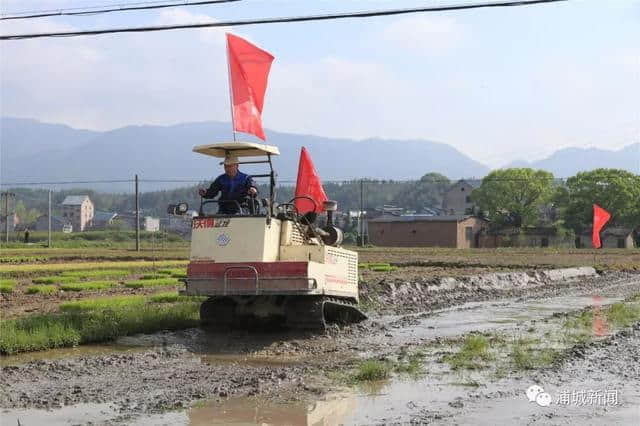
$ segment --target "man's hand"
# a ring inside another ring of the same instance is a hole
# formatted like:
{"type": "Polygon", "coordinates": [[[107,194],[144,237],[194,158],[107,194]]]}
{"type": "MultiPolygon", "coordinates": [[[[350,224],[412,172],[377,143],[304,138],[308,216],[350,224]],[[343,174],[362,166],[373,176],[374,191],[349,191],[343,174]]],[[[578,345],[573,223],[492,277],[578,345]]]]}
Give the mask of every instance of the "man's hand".
{"type": "Polygon", "coordinates": [[[253,187],[250,187],[248,191],[248,194],[251,196],[255,196],[257,193],[257,189],[253,187]]]}
{"type": "Polygon", "coordinates": [[[198,190],[198,194],[202,197],[204,197],[206,194],[206,190],[202,188],[199,188],[198,190]]]}

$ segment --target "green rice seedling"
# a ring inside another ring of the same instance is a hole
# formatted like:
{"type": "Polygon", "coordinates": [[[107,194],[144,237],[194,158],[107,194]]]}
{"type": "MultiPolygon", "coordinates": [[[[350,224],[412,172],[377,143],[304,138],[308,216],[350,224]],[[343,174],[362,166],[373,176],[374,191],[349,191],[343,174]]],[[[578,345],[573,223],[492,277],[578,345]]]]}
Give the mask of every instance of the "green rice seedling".
{"type": "Polygon", "coordinates": [[[186,278],[186,270],[183,268],[167,268],[163,269],[160,269],[156,272],[159,274],[169,275],[169,276],[177,278],[186,278]]]}
{"type": "Polygon", "coordinates": [[[195,327],[199,322],[199,303],[182,303],[173,305],[154,305],[131,306],[119,309],[76,311],[32,316],[0,322],[0,353],[9,354],[82,344],[111,341],[120,336],[142,333],[150,333],[162,330],[174,330],[195,327]]]}
{"type": "Polygon", "coordinates": [[[125,277],[132,274],[131,270],[121,269],[107,269],[103,270],[89,270],[67,271],[63,272],[61,276],[68,277],[76,277],[80,279],[99,278],[116,278],[125,277]]]}
{"type": "Polygon", "coordinates": [[[138,295],[131,295],[129,296],[120,296],[101,298],[86,299],[64,302],[59,305],[59,310],[62,312],[73,312],[110,309],[119,309],[137,307],[141,306],[145,304],[145,300],[144,296],[138,295]]]}
{"type": "Polygon", "coordinates": [[[369,267],[369,263],[359,263],[358,266],[358,268],[367,268],[369,267]]]}
{"type": "Polygon", "coordinates": [[[12,257],[0,257],[0,263],[22,263],[42,261],[46,260],[49,258],[42,256],[37,256],[39,257],[31,256],[14,256],[12,257]]]}
{"type": "Polygon", "coordinates": [[[391,272],[397,270],[397,267],[387,265],[385,266],[374,266],[370,267],[371,270],[375,272],[391,272]]]}
{"type": "Polygon", "coordinates": [[[368,266],[369,268],[382,267],[388,267],[392,266],[388,263],[369,263],[368,266]]]}
{"type": "Polygon", "coordinates": [[[170,278],[165,274],[144,274],[138,279],[142,280],[146,280],[159,279],[170,278]]]}
{"type": "Polygon", "coordinates": [[[186,302],[203,302],[209,298],[206,296],[182,296],[175,292],[161,292],[152,295],[149,297],[149,301],[155,303],[163,303],[186,302]]]}
{"type": "Polygon", "coordinates": [[[98,290],[115,287],[119,283],[111,281],[87,281],[85,282],[79,282],[63,284],[60,285],[60,289],[66,291],[74,291],[76,292],[88,290],[98,290]]]}
{"type": "Polygon", "coordinates": [[[35,285],[27,288],[26,291],[27,294],[52,294],[57,292],[59,288],[55,285],[35,285]]]}
{"type": "Polygon", "coordinates": [[[45,277],[39,277],[32,280],[33,284],[46,284],[65,283],[78,282],[78,277],[56,276],[47,276],[45,277]]]}
{"type": "Polygon", "coordinates": [[[125,282],[125,287],[132,288],[140,288],[147,287],[164,286],[175,285],[179,283],[178,279],[174,278],[161,278],[157,279],[135,280],[125,282]]]}
{"type": "Polygon", "coordinates": [[[376,360],[365,360],[358,365],[357,370],[351,377],[352,381],[358,382],[382,380],[388,378],[391,372],[391,366],[387,362],[376,360]]]}
{"type": "Polygon", "coordinates": [[[490,359],[491,357],[488,351],[489,347],[489,342],[485,336],[472,334],[466,337],[460,350],[452,356],[444,357],[454,371],[462,368],[467,369],[477,369],[481,367],[480,361],[490,359]]]}
{"type": "Polygon", "coordinates": [[[187,265],[189,261],[183,260],[178,261],[174,260],[160,261],[155,262],[149,261],[119,261],[97,262],[80,262],[44,264],[10,265],[3,267],[3,273],[8,274],[37,274],[38,272],[51,273],[70,271],[103,270],[108,269],[125,269],[130,271],[139,270],[150,270],[155,267],[162,268],[167,268],[182,267],[187,265]]]}
{"type": "Polygon", "coordinates": [[[14,290],[17,283],[17,281],[16,280],[8,279],[3,279],[1,280],[0,281],[0,293],[10,293],[14,290]]]}

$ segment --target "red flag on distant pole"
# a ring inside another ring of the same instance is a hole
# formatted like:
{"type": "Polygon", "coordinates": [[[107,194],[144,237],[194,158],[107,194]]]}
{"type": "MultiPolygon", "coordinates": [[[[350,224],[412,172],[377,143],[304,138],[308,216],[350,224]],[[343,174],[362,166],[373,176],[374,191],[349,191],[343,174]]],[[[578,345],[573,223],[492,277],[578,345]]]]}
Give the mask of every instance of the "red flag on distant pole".
{"type": "Polygon", "coordinates": [[[266,140],[262,125],[261,117],[270,68],[274,57],[269,53],[259,48],[240,37],[227,33],[227,47],[229,68],[232,117],[235,140],[235,131],[254,134],[262,140],[266,140]]]}
{"type": "Polygon", "coordinates": [[[600,231],[609,220],[611,216],[610,213],[600,207],[596,204],[594,204],[593,207],[594,212],[593,216],[593,220],[592,243],[594,248],[601,248],[600,231]]]}
{"type": "MultiPolygon", "coordinates": [[[[298,171],[295,195],[296,197],[305,196],[312,198],[315,202],[315,212],[318,213],[324,211],[323,202],[328,200],[316,171],[309,155],[305,147],[302,147],[301,152],[298,171]]],[[[314,203],[305,198],[295,199],[295,205],[298,212],[303,214],[314,211],[314,203]]]]}

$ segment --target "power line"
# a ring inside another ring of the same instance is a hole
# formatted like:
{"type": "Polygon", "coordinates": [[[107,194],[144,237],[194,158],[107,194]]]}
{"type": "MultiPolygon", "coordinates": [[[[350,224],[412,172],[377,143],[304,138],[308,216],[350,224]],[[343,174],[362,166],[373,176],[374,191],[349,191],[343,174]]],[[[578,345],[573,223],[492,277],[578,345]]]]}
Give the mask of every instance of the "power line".
{"type": "Polygon", "coordinates": [[[381,16],[388,16],[418,13],[466,10],[483,8],[512,7],[559,2],[568,0],[523,0],[519,1],[485,2],[481,3],[436,6],[419,8],[411,8],[353,12],[291,17],[264,18],[243,20],[215,22],[138,27],[128,27],[105,29],[46,33],[16,34],[0,36],[0,40],[18,40],[48,37],[69,37],[118,33],[150,32],[194,28],[214,28],[266,24],[304,22],[356,18],[365,18],[381,16]]]}
{"type": "Polygon", "coordinates": [[[0,20],[11,20],[30,19],[57,16],[82,16],[102,14],[116,12],[137,11],[189,6],[198,6],[224,3],[237,2],[242,0],[209,0],[207,1],[184,2],[168,4],[165,0],[165,2],[154,1],[150,2],[131,3],[131,6],[125,5],[119,5],[114,7],[104,6],[91,6],[80,8],[70,8],[66,9],[37,11],[14,13],[7,14],[0,16],[0,20]]]}

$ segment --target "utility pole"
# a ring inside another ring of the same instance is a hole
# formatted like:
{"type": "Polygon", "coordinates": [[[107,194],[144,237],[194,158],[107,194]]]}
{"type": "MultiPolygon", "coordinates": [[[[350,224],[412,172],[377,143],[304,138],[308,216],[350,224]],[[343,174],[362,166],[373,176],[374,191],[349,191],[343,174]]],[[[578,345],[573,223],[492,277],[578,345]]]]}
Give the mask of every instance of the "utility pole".
{"type": "Polygon", "coordinates": [[[139,213],[139,187],[138,176],[136,173],[135,178],[135,205],[136,213],[135,211],[136,227],[136,251],[140,251],[140,238],[139,234],[140,230],[139,213]]]}
{"type": "Polygon", "coordinates": [[[52,243],[51,239],[52,235],[52,228],[51,230],[52,220],[51,216],[52,212],[52,191],[53,190],[49,189],[48,196],[48,248],[52,248],[52,243]]]}
{"type": "Polygon", "coordinates": [[[5,206],[4,211],[5,209],[5,232],[6,242],[8,245],[9,241],[9,197],[15,197],[15,193],[11,193],[7,191],[1,193],[2,196],[4,196],[5,206]]]}
{"type": "Polygon", "coordinates": [[[364,192],[363,187],[364,189],[364,183],[362,179],[361,178],[360,185],[360,209],[359,213],[360,237],[360,246],[364,248],[364,229],[363,214],[364,204],[363,200],[364,198],[363,196],[364,192]]]}

